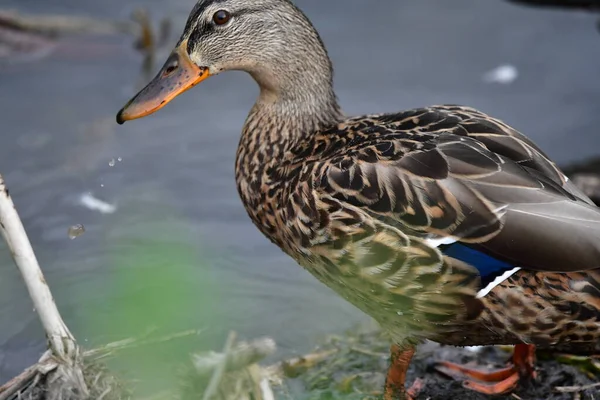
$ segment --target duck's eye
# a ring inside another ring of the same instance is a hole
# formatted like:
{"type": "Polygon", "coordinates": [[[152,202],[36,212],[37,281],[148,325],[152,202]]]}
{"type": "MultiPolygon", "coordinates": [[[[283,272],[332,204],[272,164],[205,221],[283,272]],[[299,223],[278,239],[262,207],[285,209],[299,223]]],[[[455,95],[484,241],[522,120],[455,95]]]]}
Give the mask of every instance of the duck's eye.
{"type": "Polygon", "coordinates": [[[223,25],[227,23],[230,19],[231,15],[228,11],[224,10],[218,10],[213,16],[213,20],[215,24],[219,25],[223,25]]]}

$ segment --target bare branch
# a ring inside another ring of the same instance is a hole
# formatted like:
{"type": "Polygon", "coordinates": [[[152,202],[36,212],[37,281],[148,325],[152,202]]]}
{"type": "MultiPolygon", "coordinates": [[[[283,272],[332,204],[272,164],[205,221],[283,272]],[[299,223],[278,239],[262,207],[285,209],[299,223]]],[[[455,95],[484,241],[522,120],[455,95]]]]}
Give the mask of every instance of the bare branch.
{"type": "Polygon", "coordinates": [[[11,252],[13,258],[24,280],[31,298],[44,328],[54,355],[65,360],[69,360],[71,352],[76,351],[77,347],[74,338],[62,319],[56,306],[54,299],[46,282],[23,226],[1,175],[0,176],[0,230],[11,252]]]}
{"type": "Polygon", "coordinates": [[[60,381],[70,381],[85,397],[89,393],[83,378],[83,374],[78,364],[79,356],[79,349],[73,336],[63,321],[37,260],[26,233],[1,174],[0,177],[0,231],[22,276],[34,306],[39,316],[49,342],[50,352],[45,354],[36,367],[35,376],[49,372],[40,370],[40,366],[44,366],[44,360],[54,359],[54,365],[58,365],[58,375],[49,381],[49,385],[56,384],[60,381]]]}

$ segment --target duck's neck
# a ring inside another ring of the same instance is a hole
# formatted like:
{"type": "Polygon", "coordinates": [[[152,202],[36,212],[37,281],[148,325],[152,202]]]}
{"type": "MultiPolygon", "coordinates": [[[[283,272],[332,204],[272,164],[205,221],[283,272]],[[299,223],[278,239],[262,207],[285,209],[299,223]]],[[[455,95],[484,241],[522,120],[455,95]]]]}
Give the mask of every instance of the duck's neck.
{"type": "Polygon", "coordinates": [[[273,157],[281,156],[283,151],[294,145],[299,141],[307,139],[316,132],[338,122],[341,118],[342,114],[333,91],[323,94],[317,98],[282,98],[274,97],[272,93],[262,90],[261,94],[249,113],[243,128],[240,143],[240,147],[247,149],[249,154],[254,153],[261,153],[270,157],[261,161],[262,164],[271,161],[273,157]]]}
{"type": "Polygon", "coordinates": [[[266,178],[265,172],[283,162],[287,151],[301,141],[308,139],[318,131],[335,124],[341,119],[342,114],[332,87],[331,68],[326,71],[306,71],[300,75],[289,76],[278,81],[271,77],[260,74],[251,73],[260,86],[261,90],[259,97],[250,112],[244,125],[237,153],[236,164],[236,177],[240,194],[246,204],[253,199],[257,202],[261,195],[260,191],[266,178]]]}
{"type": "Polygon", "coordinates": [[[288,178],[283,172],[289,150],[303,142],[310,147],[310,139],[316,132],[335,124],[341,119],[342,114],[333,92],[325,97],[306,102],[274,101],[270,94],[261,92],[261,96],[251,110],[244,125],[237,153],[235,173],[238,192],[251,219],[266,236],[279,245],[285,247],[285,242],[278,235],[278,210],[286,203],[281,200],[282,190],[288,178]]]}
{"type": "Polygon", "coordinates": [[[249,114],[244,125],[236,159],[236,177],[240,194],[244,203],[255,221],[258,217],[252,214],[252,210],[262,209],[267,202],[264,197],[271,187],[283,182],[273,182],[272,179],[286,179],[285,177],[271,178],[269,171],[281,171],[277,167],[286,161],[288,151],[302,141],[308,141],[316,132],[333,125],[341,120],[342,114],[333,89],[333,68],[329,57],[321,39],[312,25],[304,15],[290,3],[284,2],[280,5],[291,7],[284,16],[289,20],[288,28],[278,31],[270,32],[269,35],[277,35],[282,40],[273,40],[269,39],[269,49],[258,53],[241,68],[249,73],[260,86],[260,94],[249,114]]]}

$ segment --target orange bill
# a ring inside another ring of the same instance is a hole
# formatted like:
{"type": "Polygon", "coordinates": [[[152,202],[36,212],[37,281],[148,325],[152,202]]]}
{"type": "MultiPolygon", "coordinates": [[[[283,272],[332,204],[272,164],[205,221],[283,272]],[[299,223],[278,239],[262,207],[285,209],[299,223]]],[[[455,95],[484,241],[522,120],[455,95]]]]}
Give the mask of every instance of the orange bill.
{"type": "Polygon", "coordinates": [[[177,96],[204,80],[210,75],[208,68],[202,68],[193,63],[189,57],[186,50],[186,42],[184,41],[170,56],[161,70],[155,78],[123,107],[117,115],[117,123],[122,124],[126,121],[144,117],[155,112],[160,109],[177,96]]]}

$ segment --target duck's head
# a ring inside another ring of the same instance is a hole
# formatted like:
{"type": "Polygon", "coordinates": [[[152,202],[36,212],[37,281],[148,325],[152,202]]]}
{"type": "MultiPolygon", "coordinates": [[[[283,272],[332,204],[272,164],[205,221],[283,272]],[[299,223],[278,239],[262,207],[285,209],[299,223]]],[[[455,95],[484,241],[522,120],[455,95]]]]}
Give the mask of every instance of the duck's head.
{"type": "Polygon", "coordinates": [[[261,102],[309,104],[333,100],[331,63],[319,36],[304,14],[288,0],[200,0],[191,12],[180,40],[157,76],[128,103],[117,115],[117,122],[122,123],[154,113],[180,94],[209,77],[228,70],[242,70],[251,74],[261,87],[261,102]]]}

